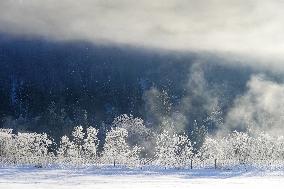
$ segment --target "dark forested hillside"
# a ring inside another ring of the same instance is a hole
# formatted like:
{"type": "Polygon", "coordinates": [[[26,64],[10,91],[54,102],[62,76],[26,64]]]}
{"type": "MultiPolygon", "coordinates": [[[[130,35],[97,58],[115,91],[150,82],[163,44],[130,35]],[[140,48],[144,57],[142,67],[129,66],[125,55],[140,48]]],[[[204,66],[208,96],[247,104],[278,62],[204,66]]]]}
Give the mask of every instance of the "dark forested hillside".
{"type": "Polygon", "coordinates": [[[181,113],[187,117],[186,129],[190,129],[196,119],[200,122],[207,117],[210,112],[209,104],[213,102],[213,98],[218,100],[218,105],[222,110],[222,114],[226,114],[226,109],[230,107],[234,98],[245,90],[245,85],[251,74],[248,68],[225,66],[225,64],[219,64],[219,61],[225,61],[213,56],[206,56],[196,53],[178,53],[119,46],[95,45],[80,41],[68,42],[54,42],[36,38],[15,38],[10,36],[0,35],[0,118],[1,127],[11,127],[17,130],[22,130],[42,132],[46,132],[55,137],[69,132],[76,125],[95,125],[100,126],[109,124],[117,116],[125,113],[144,118],[149,127],[155,127],[159,119],[157,118],[166,114],[181,113]],[[222,98],[222,102],[218,99],[222,98]]]}

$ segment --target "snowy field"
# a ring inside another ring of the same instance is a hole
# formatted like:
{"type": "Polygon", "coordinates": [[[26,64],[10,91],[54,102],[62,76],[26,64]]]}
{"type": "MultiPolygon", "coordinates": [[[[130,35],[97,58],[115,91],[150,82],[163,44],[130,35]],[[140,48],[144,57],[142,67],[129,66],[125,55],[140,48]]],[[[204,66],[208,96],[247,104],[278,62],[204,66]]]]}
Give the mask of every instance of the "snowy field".
{"type": "Polygon", "coordinates": [[[43,168],[44,169],[30,168],[23,168],[0,168],[0,188],[7,189],[21,188],[22,189],[44,189],[79,188],[86,189],[90,188],[99,189],[111,188],[120,189],[128,189],[141,188],[145,189],[154,188],[175,188],[180,189],[187,188],[241,188],[267,187],[276,188],[284,187],[284,171],[267,171],[223,170],[206,169],[200,170],[150,170],[110,168],[105,168],[101,169],[95,168],[65,169],[43,168]]]}

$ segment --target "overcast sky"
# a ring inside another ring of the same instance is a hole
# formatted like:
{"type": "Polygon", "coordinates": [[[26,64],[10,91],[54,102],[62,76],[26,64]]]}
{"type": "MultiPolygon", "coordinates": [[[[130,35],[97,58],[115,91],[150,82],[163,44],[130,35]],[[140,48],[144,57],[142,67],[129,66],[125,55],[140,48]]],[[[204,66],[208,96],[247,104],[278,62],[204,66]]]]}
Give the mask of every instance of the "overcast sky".
{"type": "Polygon", "coordinates": [[[262,56],[284,58],[284,1],[278,0],[0,0],[0,31],[15,34],[40,35],[55,40],[71,40],[78,39],[98,43],[103,43],[107,42],[114,43],[121,43],[141,46],[180,50],[199,50],[229,52],[247,54],[262,57],[262,56]]]}

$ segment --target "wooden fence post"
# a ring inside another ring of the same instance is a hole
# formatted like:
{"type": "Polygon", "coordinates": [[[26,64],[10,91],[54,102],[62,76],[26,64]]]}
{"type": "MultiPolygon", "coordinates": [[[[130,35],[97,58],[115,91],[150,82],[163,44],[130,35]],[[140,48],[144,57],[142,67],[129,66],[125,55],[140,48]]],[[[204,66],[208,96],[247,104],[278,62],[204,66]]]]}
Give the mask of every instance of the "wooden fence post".
{"type": "Polygon", "coordinates": [[[193,169],[193,162],[191,158],[190,164],[190,168],[193,169]]]}
{"type": "Polygon", "coordinates": [[[217,169],[217,159],[214,159],[214,168],[217,169]]]}

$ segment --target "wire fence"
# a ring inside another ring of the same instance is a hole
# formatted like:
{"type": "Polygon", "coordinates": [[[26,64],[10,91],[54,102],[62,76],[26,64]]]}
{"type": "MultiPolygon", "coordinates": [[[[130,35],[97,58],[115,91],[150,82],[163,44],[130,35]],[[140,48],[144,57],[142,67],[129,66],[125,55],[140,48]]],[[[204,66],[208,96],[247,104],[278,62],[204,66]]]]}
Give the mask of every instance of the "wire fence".
{"type": "Polygon", "coordinates": [[[270,159],[266,160],[247,160],[225,159],[205,159],[193,158],[187,161],[180,164],[176,162],[170,162],[166,164],[161,164],[154,158],[150,158],[138,160],[134,162],[130,162],[124,161],[123,163],[116,160],[112,162],[105,162],[99,158],[91,160],[82,157],[78,158],[59,158],[55,156],[37,157],[29,157],[25,156],[21,157],[8,157],[10,158],[0,156],[0,166],[24,166],[22,165],[32,166],[40,168],[45,167],[96,167],[100,168],[105,167],[117,167],[115,168],[124,167],[130,168],[149,169],[154,169],[156,168],[167,169],[171,168],[176,169],[233,169],[240,168],[245,169],[252,168],[269,169],[267,170],[284,169],[284,160],[282,159],[274,160],[270,159]]]}

